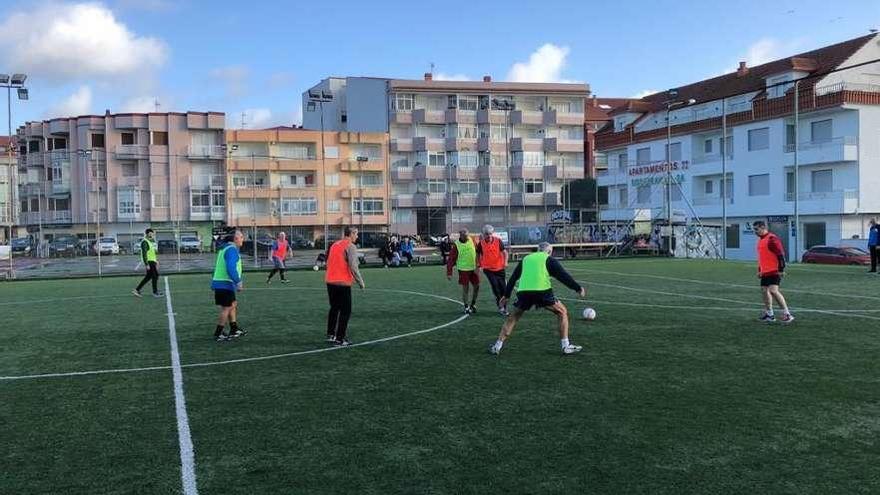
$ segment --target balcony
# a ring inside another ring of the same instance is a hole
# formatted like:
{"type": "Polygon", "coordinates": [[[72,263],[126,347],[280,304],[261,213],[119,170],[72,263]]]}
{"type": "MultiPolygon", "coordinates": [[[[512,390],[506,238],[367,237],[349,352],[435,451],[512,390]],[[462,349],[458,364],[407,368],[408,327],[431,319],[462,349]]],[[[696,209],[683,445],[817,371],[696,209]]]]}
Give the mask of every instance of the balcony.
{"type": "Polygon", "coordinates": [[[544,139],[544,151],[551,152],[565,152],[582,153],[584,150],[584,144],[583,139],[566,139],[551,137],[544,139]]]}
{"type": "Polygon", "coordinates": [[[412,207],[440,207],[447,206],[445,193],[427,193],[419,192],[412,195],[412,207]]]}
{"type": "Polygon", "coordinates": [[[31,152],[26,155],[25,162],[28,167],[40,167],[44,165],[43,154],[40,152],[31,152]]]}
{"type": "Polygon", "coordinates": [[[437,110],[417,109],[412,112],[412,122],[418,124],[446,124],[446,112],[442,110],[437,110]]]}
{"type": "Polygon", "coordinates": [[[583,163],[579,163],[575,163],[562,165],[549,165],[544,168],[544,177],[547,179],[553,179],[570,180],[583,179],[585,175],[583,163]]]}
{"type": "Polygon", "coordinates": [[[505,112],[496,110],[481,109],[477,111],[477,122],[481,124],[506,124],[506,117],[505,112]]]}
{"type": "Polygon", "coordinates": [[[66,119],[55,119],[49,121],[48,126],[48,130],[49,134],[69,134],[69,121],[66,119]]]}
{"type": "Polygon", "coordinates": [[[65,196],[70,194],[70,184],[69,180],[51,180],[49,191],[52,196],[65,196]]]}
{"type": "Polygon", "coordinates": [[[510,194],[510,202],[511,206],[516,206],[520,207],[525,206],[544,206],[544,195],[540,193],[535,194],[531,193],[515,192],[510,194]]]}
{"type": "MultiPolygon", "coordinates": [[[[710,196],[702,195],[693,197],[691,201],[694,206],[718,206],[722,204],[722,198],[719,196],[710,196]]],[[[733,197],[726,198],[726,204],[731,205],[735,202],[733,197]]]]}
{"type": "Polygon", "coordinates": [[[446,145],[445,147],[446,151],[476,151],[478,147],[477,138],[446,138],[446,145]]]}
{"type": "Polygon", "coordinates": [[[448,109],[445,113],[445,122],[449,124],[454,124],[458,123],[467,124],[475,124],[477,121],[477,112],[473,111],[454,109],[448,109]]]}
{"type": "Polygon", "coordinates": [[[414,206],[413,194],[396,194],[392,199],[392,204],[394,208],[410,208],[414,206]]]}
{"type": "Polygon", "coordinates": [[[36,183],[30,183],[21,185],[21,194],[24,196],[36,196],[42,194],[42,189],[40,184],[36,183]]]}
{"type": "Polygon", "coordinates": [[[359,187],[355,185],[348,188],[339,190],[339,196],[344,199],[371,198],[384,197],[386,193],[385,185],[373,186],[367,186],[359,187]]]}
{"type": "Polygon", "coordinates": [[[413,115],[411,111],[397,111],[393,110],[389,112],[389,122],[392,124],[407,125],[411,125],[413,122],[413,115]]]}
{"type": "MultiPolygon", "coordinates": [[[[798,161],[799,165],[839,162],[854,161],[858,161],[858,138],[855,136],[843,136],[828,140],[803,142],[798,147],[798,161]]],[[[789,144],[784,147],[785,154],[787,152],[787,165],[793,165],[794,161],[794,144],[789,144]]]]}
{"type": "Polygon", "coordinates": [[[510,151],[520,151],[539,152],[544,150],[543,145],[543,139],[537,138],[531,138],[515,137],[510,139],[510,151]]]}
{"type": "Polygon", "coordinates": [[[344,172],[381,172],[385,170],[385,162],[383,158],[377,158],[366,161],[358,161],[353,158],[343,162],[340,165],[340,170],[344,172]]]}
{"type": "MultiPolygon", "coordinates": [[[[859,208],[859,190],[855,189],[847,189],[825,192],[803,192],[798,194],[798,207],[801,214],[843,214],[857,213],[859,208]]],[[[790,192],[786,192],[786,202],[794,202],[794,194],[790,192]]]]}
{"type": "MultiPolygon", "coordinates": [[[[715,163],[720,164],[722,161],[722,153],[715,153],[713,154],[707,154],[694,156],[690,161],[691,164],[713,164],[715,163]]],[[[727,154],[726,161],[729,162],[733,160],[733,154],[727,154]]]]}
{"type": "Polygon", "coordinates": [[[461,166],[457,166],[453,167],[450,167],[448,173],[450,174],[450,178],[454,180],[476,180],[478,175],[477,167],[461,166]]]}
{"type": "Polygon", "coordinates": [[[190,160],[220,160],[225,158],[225,146],[219,145],[189,145],[187,149],[187,155],[190,160]]]}
{"type": "Polygon", "coordinates": [[[414,172],[414,168],[410,167],[396,167],[391,169],[391,179],[394,181],[409,181],[414,180],[415,176],[414,172]]]}
{"type": "Polygon", "coordinates": [[[443,166],[430,166],[420,165],[413,168],[413,176],[415,180],[438,179],[447,179],[447,167],[443,166]]]}
{"type": "Polygon", "coordinates": [[[217,221],[226,221],[226,208],[223,206],[190,206],[190,219],[195,220],[208,221],[206,220],[217,221]]]}
{"type": "Polygon", "coordinates": [[[72,215],[71,211],[67,210],[52,210],[44,212],[43,220],[47,223],[71,223],[72,219],[72,215]]]}
{"type": "Polygon", "coordinates": [[[135,114],[131,113],[129,114],[125,114],[117,115],[114,120],[114,126],[118,129],[145,129],[149,128],[148,116],[143,114],[135,114]]]}
{"type": "Polygon", "coordinates": [[[476,194],[457,193],[452,196],[452,205],[456,207],[473,207],[478,205],[478,195],[476,194]]]}
{"type": "Polygon", "coordinates": [[[561,206],[562,204],[560,200],[559,193],[555,192],[546,192],[543,194],[544,200],[544,204],[548,206],[561,206]]]}
{"type": "Polygon", "coordinates": [[[480,137],[477,141],[477,151],[486,151],[500,153],[506,151],[505,140],[495,140],[488,137],[480,137]]]}
{"type": "Polygon", "coordinates": [[[533,166],[513,165],[510,170],[510,176],[515,179],[542,179],[544,176],[544,171],[542,166],[535,167],[533,166]]]}
{"type": "Polygon", "coordinates": [[[548,125],[577,125],[579,126],[584,124],[584,113],[578,113],[560,112],[556,110],[552,110],[543,113],[543,124],[548,125]]]}
{"type": "Polygon", "coordinates": [[[117,159],[149,159],[149,145],[118,145],[115,149],[115,154],[117,159]]]}
{"type": "Polygon", "coordinates": [[[390,152],[411,152],[414,150],[412,138],[392,138],[390,144],[390,152]]]}
{"type": "Polygon", "coordinates": [[[490,193],[480,192],[477,196],[477,206],[485,207],[488,206],[507,206],[509,199],[508,194],[504,193],[490,193]]]}
{"type": "Polygon", "coordinates": [[[482,164],[477,167],[477,176],[484,179],[487,178],[508,178],[508,168],[504,166],[493,166],[482,164]]]}
{"type": "Polygon", "coordinates": [[[510,111],[510,121],[512,125],[543,125],[543,111],[520,110],[510,111]]]}
{"type": "Polygon", "coordinates": [[[446,151],[446,142],[445,138],[415,137],[413,140],[413,151],[433,151],[437,152],[446,151]]]}

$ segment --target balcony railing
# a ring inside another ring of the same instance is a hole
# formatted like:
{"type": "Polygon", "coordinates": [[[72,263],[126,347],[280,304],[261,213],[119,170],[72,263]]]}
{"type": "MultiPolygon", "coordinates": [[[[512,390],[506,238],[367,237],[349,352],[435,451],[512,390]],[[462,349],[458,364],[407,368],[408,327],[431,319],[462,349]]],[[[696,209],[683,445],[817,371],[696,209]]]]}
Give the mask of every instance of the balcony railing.
{"type": "Polygon", "coordinates": [[[46,214],[47,221],[52,222],[69,222],[72,220],[72,216],[71,211],[67,210],[56,210],[52,211],[47,211],[46,214]]]}
{"type": "MultiPolygon", "coordinates": [[[[801,201],[843,200],[856,200],[859,196],[859,191],[856,189],[847,189],[843,190],[839,190],[822,192],[800,192],[797,198],[801,201]]],[[[794,192],[786,192],[786,201],[793,202],[794,200],[794,192]]]]}
{"type": "MultiPolygon", "coordinates": [[[[696,196],[691,199],[694,206],[702,206],[721,205],[722,201],[720,196],[696,196]]],[[[734,204],[733,197],[727,197],[726,200],[727,204],[734,204]]]]}
{"type": "Polygon", "coordinates": [[[214,160],[223,159],[225,155],[225,147],[221,145],[211,145],[204,144],[200,145],[188,145],[187,154],[190,159],[209,159],[214,160]]]}
{"type": "MultiPolygon", "coordinates": [[[[798,147],[798,151],[802,151],[836,147],[848,145],[858,145],[858,140],[857,136],[842,136],[824,140],[809,141],[801,142],[798,147]]],[[[786,153],[793,152],[795,148],[794,143],[788,143],[784,145],[784,150],[786,153]]]]}
{"type": "Polygon", "coordinates": [[[149,154],[149,145],[134,145],[120,145],[116,146],[115,151],[117,157],[130,158],[146,158],[149,154]]]}
{"type": "MultiPolygon", "coordinates": [[[[719,162],[723,161],[722,160],[722,153],[715,153],[711,154],[698,155],[691,158],[691,163],[696,164],[719,162]]],[[[733,154],[727,154],[727,161],[733,160],[733,154]]]]}

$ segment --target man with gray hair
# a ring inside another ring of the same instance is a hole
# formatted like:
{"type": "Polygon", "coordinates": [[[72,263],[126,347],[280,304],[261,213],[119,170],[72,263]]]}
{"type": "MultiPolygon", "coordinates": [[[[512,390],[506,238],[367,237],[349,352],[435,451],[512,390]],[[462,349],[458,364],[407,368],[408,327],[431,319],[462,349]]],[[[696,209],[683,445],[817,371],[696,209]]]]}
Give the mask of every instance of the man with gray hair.
{"type": "Polygon", "coordinates": [[[494,226],[486,224],[483,228],[476,250],[478,265],[485,275],[495,298],[499,313],[504,316],[508,316],[507,306],[499,303],[504,295],[506,280],[505,270],[508,262],[508,255],[506,247],[501,239],[494,235],[494,226]]]}
{"type": "Polygon", "coordinates": [[[533,307],[544,308],[555,314],[558,319],[561,350],[564,355],[573,354],[581,351],[582,347],[569,343],[569,322],[567,308],[555,296],[552,290],[551,277],[555,278],[574,291],[582,298],[586,296],[586,290],[568,274],[559,262],[551,256],[553,247],[548,242],[541,242],[537,252],[525,256],[514,271],[506,286],[504,296],[500,302],[505,303],[510,298],[515,286],[517,286],[517,298],[513,310],[504,323],[497,340],[489,349],[490,354],[498,355],[517,323],[524,313],[533,307]]]}

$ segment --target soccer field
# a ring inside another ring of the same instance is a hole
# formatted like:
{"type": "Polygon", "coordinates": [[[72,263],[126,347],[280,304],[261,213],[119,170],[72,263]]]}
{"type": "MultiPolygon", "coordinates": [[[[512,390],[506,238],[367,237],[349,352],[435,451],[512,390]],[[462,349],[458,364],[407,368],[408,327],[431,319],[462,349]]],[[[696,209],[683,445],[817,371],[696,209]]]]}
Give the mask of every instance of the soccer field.
{"type": "Polygon", "coordinates": [[[292,285],[264,285],[265,273],[246,273],[238,322],[251,333],[232,343],[214,343],[212,336],[216,312],[207,274],[171,276],[167,297],[135,299],[129,293],[137,278],[121,278],[17,282],[0,285],[0,308],[5,316],[0,335],[0,439],[4,469],[0,470],[0,493],[181,493],[194,488],[203,494],[244,494],[731,493],[880,493],[880,359],[880,278],[853,267],[792,265],[782,287],[797,319],[790,325],[760,323],[760,293],[753,263],[624,259],[565,262],[566,268],[589,289],[585,302],[557,283],[556,290],[575,317],[586,305],[598,309],[597,321],[572,320],[571,341],[585,347],[579,355],[561,356],[554,318],[547,312],[528,312],[498,358],[486,353],[502,324],[484,279],[476,316],[462,316],[458,288],[438,267],[363,270],[368,289],[355,292],[350,335],[357,347],[331,348],[323,342],[327,304],[322,272],[291,272],[292,285]]]}

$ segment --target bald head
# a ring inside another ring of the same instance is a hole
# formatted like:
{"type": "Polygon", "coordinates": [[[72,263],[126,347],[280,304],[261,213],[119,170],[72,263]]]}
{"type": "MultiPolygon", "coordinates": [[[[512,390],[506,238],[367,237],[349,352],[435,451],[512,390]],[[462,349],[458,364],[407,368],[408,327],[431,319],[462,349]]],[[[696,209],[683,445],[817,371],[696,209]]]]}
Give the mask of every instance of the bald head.
{"type": "Polygon", "coordinates": [[[548,254],[552,254],[552,252],[553,248],[551,244],[547,242],[541,242],[538,246],[538,252],[543,252],[548,254]]]}

